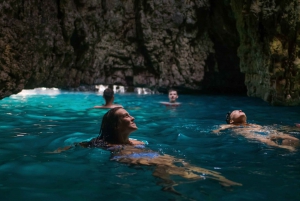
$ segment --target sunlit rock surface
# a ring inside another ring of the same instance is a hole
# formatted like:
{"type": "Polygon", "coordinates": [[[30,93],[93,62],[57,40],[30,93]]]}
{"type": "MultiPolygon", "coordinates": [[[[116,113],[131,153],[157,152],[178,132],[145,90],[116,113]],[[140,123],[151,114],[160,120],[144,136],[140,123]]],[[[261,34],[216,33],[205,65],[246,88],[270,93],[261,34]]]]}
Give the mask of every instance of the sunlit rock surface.
{"type": "Polygon", "coordinates": [[[238,50],[238,55],[240,59],[240,66],[241,72],[245,73],[245,83],[247,87],[249,96],[253,96],[260,97],[269,102],[275,105],[300,105],[300,70],[299,47],[300,43],[299,26],[299,1],[290,0],[278,1],[269,0],[261,1],[245,1],[233,0],[231,4],[237,23],[237,28],[239,33],[240,43],[238,50]]]}
{"type": "Polygon", "coordinates": [[[108,85],[121,85],[127,87],[147,87],[154,90],[164,91],[171,87],[187,92],[239,93],[248,91],[249,96],[259,97],[273,104],[292,105],[299,105],[300,81],[299,77],[300,65],[298,42],[299,2],[294,0],[285,1],[219,0],[221,1],[206,0],[93,0],[89,1],[77,0],[20,1],[16,0],[0,1],[0,98],[28,89],[38,87],[54,87],[66,89],[73,89],[81,86],[108,85]]]}

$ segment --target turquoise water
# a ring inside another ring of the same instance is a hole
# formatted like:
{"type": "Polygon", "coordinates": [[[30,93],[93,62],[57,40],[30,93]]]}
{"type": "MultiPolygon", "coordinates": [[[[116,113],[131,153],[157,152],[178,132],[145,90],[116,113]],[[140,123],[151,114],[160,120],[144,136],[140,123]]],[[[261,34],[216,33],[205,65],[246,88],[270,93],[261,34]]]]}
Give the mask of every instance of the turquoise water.
{"type": "MultiPolygon", "coordinates": [[[[295,122],[300,122],[300,107],[272,107],[259,99],[238,96],[180,95],[179,101],[183,103],[180,107],[170,108],[160,105],[159,101],[167,101],[167,95],[116,94],[115,103],[122,104],[134,118],[139,129],[130,136],[147,142],[150,149],[175,156],[197,166],[211,170],[218,171],[228,179],[244,184],[240,187],[224,188],[218,182],[209,179],[196,181],[190,181],[176,177],[172,179],[182,184],[174,188],[184,196],[180,196],[161,190],[160,180],[152,176],[152,167],[132,166],[109,160],[110,153],[98,148],[85,148],[77,147],[59,154],[53,154],[45,153],[67,145],[91,139],[98,135],[101,119],[106,110],[94,109],[87,109],[97,105],[103,104],[102,95],[93,93],[81,93],[59,92],[51,94],[16,95],[0,100],[1,123],[0,148],[0,184],[1,200],[62,200],[66,201],[83,200],[228,200],[300,200],[300,151],[292,152],[279,148],[274,148],[259,142],[235,135],[229,131],[225,131],[220,135],[213,134],[212,131],[225,122],[225,115],[228,110],[241,109],[247,114],[249,122],[273,127],[288,126],[293,127],[295,122]]],[[[293,129],[286,132],[300,139],[300,130],[293,129]]]]}

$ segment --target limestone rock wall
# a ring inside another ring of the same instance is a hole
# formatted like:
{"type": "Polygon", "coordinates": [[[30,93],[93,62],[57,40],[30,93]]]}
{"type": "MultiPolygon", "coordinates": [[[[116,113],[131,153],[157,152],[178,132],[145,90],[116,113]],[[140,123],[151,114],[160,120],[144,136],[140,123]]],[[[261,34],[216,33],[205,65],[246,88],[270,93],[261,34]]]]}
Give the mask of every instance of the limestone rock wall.
{"type": "MultiPolygon", "coordinates": [[[[232,72],[239,73],[238,61],[226,69],[224,64],[220,64],[221,73],[216,59],[213,39],[215,31],[210,31],[210,15],[216,15],[208,0],[187,1],[183,0],[93,0],[89,1],[77,0],[51,0],[47,1],[37,0],[9,0],[0,3],[0,25],[5,28],[0,30],[0,49],[2,53],[0,62],[0,97],[4,97],[17,92],[25,88],[42,87],[75,87],[83,84],[87,85],[100,84],[116,84],[128,86],[143,86],[162,90],[171,87],[188,90],[204,90],[226,88],[230,76],[221,77],[222,72],[228,75],[232,72]]],[[[227,54],[225,50],[221,57],[227,54]]],[[[239,84],[243,85],[242,79],[239,84]]],[[[228,46],[227,50],[233,48],[228,46]]]]}
{"type": "Polygon", "coordinates": [[[297,43],[298,1],[272,1],[232,0],[105,0],[25,0],[7,0],[0,3],[0,99],[25,88],[44,87],[57,87],[61,88],[76,87],[81,85],[112,84],[155,88],[161,91],[173,87],[187,91],[241,92],[248,90],[248,95],[260,97],[274,104],[299,104],[299,60],[297,56],[297,43]]]}
{"type": "Polygon", "coordinates": [[[240,37],[240,45],[238,49],[238,55],[240,59],[240,66],[241,72],[245,73],[245,83],[247,87],[249,96],[260,97],[274,105],[300,105],[300,53],[299,49],[300,41],[299,13],[300,5],[298,0],[270,0],[258,1],[246,0],[242,1],[238,0],[233,0],[231,3],[233,11],[236,16],[237,22],[237,27],[240,37]]]}

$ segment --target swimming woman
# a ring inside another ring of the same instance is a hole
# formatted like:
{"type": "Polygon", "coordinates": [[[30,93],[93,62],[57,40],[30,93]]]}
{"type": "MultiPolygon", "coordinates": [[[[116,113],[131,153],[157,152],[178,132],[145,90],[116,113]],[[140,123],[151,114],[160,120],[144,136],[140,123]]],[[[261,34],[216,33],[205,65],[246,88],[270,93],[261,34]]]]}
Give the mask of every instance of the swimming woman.
{"type": "Polygon", "coordinates": [[[236,134],[241,135],[249,139],[254,139],[267,144],[270,146],[283,148],[287,149],[291,151],[295,151],[297,149],[294,149],[300,145],[300,141],[299,139],[284,133],[280,132],[269,127],[257,125],[258,124],[248,124],[247,121],[247,117],[245,113],[241,110],[235,110],[227,113],[226,117],[226,121],[227,125],[221,125],[219,129],[212,131],[215,133],[220,133],[220,131],[227,129],[232,129],[236,134]]]}
{"type": "MultiPolygon", "coordinates": [[[[109,110],[103,117],[101,126],[99,136],[87,142],[80,143],[81,146],[88,147],[99,147],[108,150],[112,152],[111,160],[113,160],[124,163],[138,165],[154,166],[155,168],[153,175],[163,180],[166,185],[163,189],[177,193],[173,188],[176,184],[170,179],[170,175],[177,175],[187,179],[197,180],[201,179],[210,178],[216,180],[224,186],[230,186],[237,185],[241,186],[241,184],[231,181],[220,175],[220,173],[191,165],[186,162],[185,161],[166,154],[162,155],[149,149],[146,149],[143,142],[135,140],[129,138],[130,134],[137,129],[134,119],[125,109],[118,107],[109,110]]],[[[62,151],[66,149],[61,149],[62,151]]],[[[55,152],[59,153],[60,151],[55,152]]]]}

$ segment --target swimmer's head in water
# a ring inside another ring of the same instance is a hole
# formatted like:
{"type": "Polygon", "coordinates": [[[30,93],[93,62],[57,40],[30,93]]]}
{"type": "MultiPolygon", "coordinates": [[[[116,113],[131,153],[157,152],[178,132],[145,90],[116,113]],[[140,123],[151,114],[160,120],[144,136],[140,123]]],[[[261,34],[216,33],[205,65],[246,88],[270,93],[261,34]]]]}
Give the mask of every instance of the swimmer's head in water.
{"type": "Polygon", "coordinates": [[[226,115],[226,123],[229,124],[230,124],[230,117],[231,111],[229,111],[226,115]]]}
{"type": "Polygon", "coordinates": [[[104,98],[106,102],[110,101],[114,95],[114,91],[112,89],[108,88],[104,90],[103,95],[104,98]]]}
{"type": "Polygon", "coordinates": [[[117,116],[119,117],[118,124],[117,128],[116,129],[118,134],[123,136],[129,136],[130,133],[138,129],[134,121],[136,119],[130,115],[126,110],[122,108],[123,109],[119,109],[121,110],[116,111],[117,116]]]}
{"type": "Polygon", "coordinates": [[[171,88],[168,92],[168,94],[169,102],[174,103],[175,103],[178,98],[178,94],[176,90],[172,89],[171,88]]]}
{"type": "Polygon", "coordinates": [[[114,144],[120,143],[124,143],[124,139],[128,140],[129,134],[137,129],[137,127],[135,123],[134,122],[134,117],[130,116],[128,112],[121,107],[117,107],[108,111],[103,117],[99,135],[98,139],[99,139],[107,143],[114,144]]]}
{"type": "Polygon", "coordinates": [[[231,112],[229,112],[227,113],[226,118],[226,122],[229,124],[235,124],[246,123],[247,118],[245,113],[241,110],[235,110],[231,112]]]}
{"type": "Polygon", "coordinates": [[[100,129],[99,135],[99,139],[108,142],[115,140],[113,139],[115,135],[115,130],[118,125],[119,120],[119,116],[117,114],[116,116],[116,111],[122,108],[123,107],[115,107],[117,108],[110,109],[103,117],[100,129]]]}

